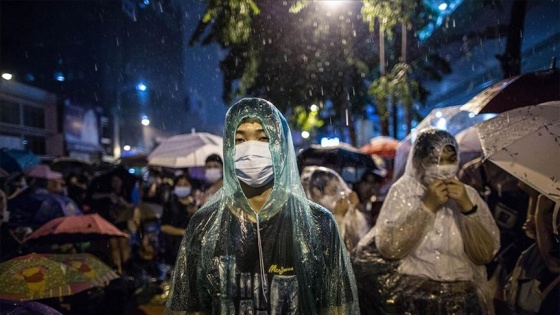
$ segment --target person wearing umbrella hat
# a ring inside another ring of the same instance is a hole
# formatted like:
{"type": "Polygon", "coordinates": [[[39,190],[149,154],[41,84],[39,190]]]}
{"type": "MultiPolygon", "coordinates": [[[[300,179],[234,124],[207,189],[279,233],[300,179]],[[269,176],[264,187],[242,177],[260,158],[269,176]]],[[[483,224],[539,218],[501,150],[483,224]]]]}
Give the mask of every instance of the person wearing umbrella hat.
{"type": "Polygon", "coordinates": [[[485,202],[472,187],[462,184],[457,178],[459,149],[455,138],[447,131],[429,128],[419,133],[408,159],[405,174],[392,186],[387,195],[374,228],[375,232],[375,245],[384,258],[391,260],[399,260],[398,273],[401,278],[397,289],[403,297],[399,313],[415,313],[428,314],[436,312],[442,314],[458,313],[477,314],[491,312],[490,293],[488,286],[485,265],[490,262],[498,250],[500,243],[499,230],[485,202]]]}
{"type": "Polygon", "coordinates": [[[224,138],[224,187],[196,212],[189,223],[181,245],[166,307],[166,313],[283,314],[358,314],[357,295],[354,277],[345,247],[338,232],[335,220],[328,210],[308,201],[301,185],[289,126],[280,112],[268,101],[256,98],[241,100],[232,106],[226,115],[224,138]]]}

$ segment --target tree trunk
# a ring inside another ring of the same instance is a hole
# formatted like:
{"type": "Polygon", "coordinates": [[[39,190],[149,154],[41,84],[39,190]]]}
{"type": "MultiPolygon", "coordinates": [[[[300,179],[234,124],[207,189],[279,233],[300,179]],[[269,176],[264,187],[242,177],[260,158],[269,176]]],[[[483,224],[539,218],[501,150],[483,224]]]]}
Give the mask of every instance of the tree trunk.
{"type": "Polygon", "coordinates": [[[392,125],[392,134],[393,138],[397,139],[398,127],[398,101],[395,97],[392,97],[391,100],[391,105],[392,125]]]}
{"type": "Polygon", "coordinates": [[[524,27],[524,23],[526,12],[527,0],[516,0],[518,1],[513,1],[511,10],[509,30],[506,45],[505,53],[496,56],[500,61],[504,79],[521,74],[521,46],[524,27]]]}

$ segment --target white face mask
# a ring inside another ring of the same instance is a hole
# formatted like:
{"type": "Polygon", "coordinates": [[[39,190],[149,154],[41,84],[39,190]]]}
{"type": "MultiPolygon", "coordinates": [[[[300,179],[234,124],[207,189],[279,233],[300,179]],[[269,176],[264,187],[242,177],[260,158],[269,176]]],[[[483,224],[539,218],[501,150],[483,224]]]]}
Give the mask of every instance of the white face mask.
{"type": "Polygon", "coordinates": [[[185,187],[175,187],[174,189],[174,193],[177,197],[182,198],[186,197],[190,194],[191,190],[191,187],[187,186],[185,187]]]}
{"type": "Polygon", "coordinates": [[[206,178],[208,182],[212,183],[212,184],[216,182],[222,178],[222,169],[218,168],[210,168],[205,170],[205,178],[206,178]]]}
{"type": "Polygon", "coordinates": [[[454,177],[457,173],[458,169],[458,164],[447,164],[445,165],[431,165],[425,169],[424,181],[427,185],[436,179],[439,179],[443,180],[454,177]]]}
{"type": "Polygon", "coordinates": [[[247,141],[235,146],[235,162],[236,174],[239,180],[252,187],[260,187],[265,185],[271,181],[274,177],[271,154],[268,143],[257,141],[247,141]]]}

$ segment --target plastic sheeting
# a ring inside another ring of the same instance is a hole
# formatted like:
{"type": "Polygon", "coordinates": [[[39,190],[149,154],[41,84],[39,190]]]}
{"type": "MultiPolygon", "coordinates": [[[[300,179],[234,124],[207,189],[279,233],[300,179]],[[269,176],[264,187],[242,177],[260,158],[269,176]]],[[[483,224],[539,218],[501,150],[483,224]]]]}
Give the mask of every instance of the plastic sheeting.
{"type": "Polygon", "coordinates": [[[302,173],[302,182],[308,198],[313,201],[323,206],[333,213],[346,246],[346,248],[350,251],[356,246],[361,237],[367,233],[369,229],[366,217],[357,208],[359,201],[357,194],[353,192],[339,174],[332,169],[320,166],[306,166],[302,173]]]}
{"type": "Polygon", "coordinates": [[[427,187],[423,181],[424,173],[423,163],[438,164],[440,155],[444,147],[449,145],[455,147],[455,152],[459,153],[456,139],[449,133],[443,130],[427,129],[420,133],[414,145],[407,164],[404,176],[392,186],[386,198],[375,227],[376,231],[375,240],[377,247],[383,256],[390,259],[400,259],[399,273],[415,276],[440,282],[473,281],[478,285],[478,290],[481,297],[487,297],[485,262],[489,262],[498,250],[500,242],[498,228],[486,204],[472,187],[465,186],[469,198],[478,208],[477,212],[468,216],[462,214],[458,205],[454,200],[449,200],[434,214],[423,206],[422,199],[427,187]]]}
{"type": "Polygon", "coordinates": [[[185,314],[197,312],[208,314],[310,314],[358,314],[357,292],[354,277],[348,256],[333,217],[327,210],[308,201],[301,185],[290,131],[286,120],[271,103],[261,99],[243,99],[231,107],[226,116],[226,129],[224,135],[224,187],[201,208],[191,219],[180,248],[169,297],[166,306],[166,314],[185,314]],[[256,117],[262,122],[263,128],[269,139],[274,171],[274,185],[268,198],[259,212],[255,212],[249,205],[236,176],[234,162],[236,129],[245,117],[256,117]]]}

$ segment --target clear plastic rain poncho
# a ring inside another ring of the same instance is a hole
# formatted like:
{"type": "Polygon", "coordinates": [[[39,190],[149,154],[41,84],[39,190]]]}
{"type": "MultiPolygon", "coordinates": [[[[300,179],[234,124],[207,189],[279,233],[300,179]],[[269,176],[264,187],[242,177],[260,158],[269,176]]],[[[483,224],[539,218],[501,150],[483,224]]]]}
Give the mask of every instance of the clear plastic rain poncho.
{"type": "Polygon", "coordinates": [[[313,201],[323,206],[333,213],[339,227],[339,230],[349,251],[353,249],[361,237],[367,233],[369,229],[365,215],[356,208],[359,201],[357,196],[348,186],[341,176],[332,169],[320,166],[306,166],[302,172],[302,182],[308,198],[313,201]]]}
{"type": "MultiPolygon", "coordinates": [[[[465,185],[466,192],[473,205],[477,206],[477,211],[470,215],[462,214],[458,204],[450,198],[435,214],[423,206],[422,198],[426,190],[427,180],[425,167],[429,165],[437,165],[438,169],[442,151],[445,146],[452,146],[459,156],[458,146],[454,137],[448,132],[430,128],[422,131],[414,143],[403,177],[393,184],[385,200],[375,227],[375,242],[383,257],[394,260],[400,259],[398,273],[443,283],[461,282],[475,282],[478,296],[484,301],[488,301],[488,290],[485,286],[486,282],[486,273],[484,265],[490,261],[498,250],[500,242],[498,228],[486,204],[472,187],[465,185]]],[[[432,297],[433,303],[442,302],[432,297]]]]}
{"type": "Polygon", "coordinates": [[[226,116],[224,139],[224,187],[205,204],[191,219],[180,248],[169,295],[166,306],[166,313],[184,314],[198,312],[205,314],[359,314],[357,294],[354,277],[348,256],[332,215],[325,209],[310,203],[306,197],[301,184],[289,127],[281,113],[270,103],[264,100],[254,98],[241,100],[230,108],[226,116]],[[234,161],[236,128],[246,117],[256,117],[262,124],[269,140],[274,172],[274,185],[268,198],[259,212],[255,212],[249,205],[237,178],[234,161]]]}

